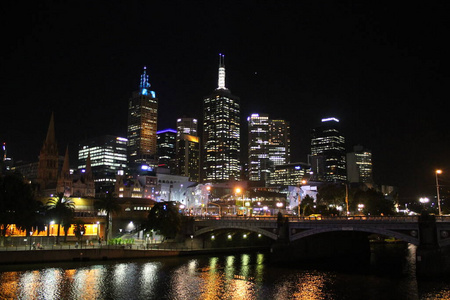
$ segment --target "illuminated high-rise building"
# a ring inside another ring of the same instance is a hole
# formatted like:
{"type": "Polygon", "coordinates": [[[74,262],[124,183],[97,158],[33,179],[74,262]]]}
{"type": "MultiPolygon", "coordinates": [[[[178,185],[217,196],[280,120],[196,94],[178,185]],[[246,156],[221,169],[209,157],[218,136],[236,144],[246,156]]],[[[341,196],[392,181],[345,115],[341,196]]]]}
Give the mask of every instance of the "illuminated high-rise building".
{"type": "Polygon", "coordinates": [[[312,169],[312,180],[330,182],[346,182],[346,163],[345,140],[344,136],[339,132],[339,120],[335,118],[326,118],[321,121],[321,126],[314,128],[312,132],[310,161],[312,169]]]}
{"type": "Polygon", "coordinates": [[[269,159],[274,166],[282,165],[290,163],[290,125],[288,121],[282,120],[276,119],[278,120],[270,120],[269,125],[269,159]]]}
{"type": "Polygon", "coordinates": [[[87,139],[79,144],[78,155],[78,169],[82,170],[86,169],[88,160],[90,160],[91,169],[97,193],[99,193],[114,190],[114,185],[116,181],[116,175],[120,172],[124,171],[127,167],[127,139],[111,135],[105,135],[99,137],[87,139]]]}
{"type": "Polygon", "coordinates": [[[198,120],[195,118],[189,118],[183,117],[177,119],[177,138],[178,138],[183,134],[191,135],[192,136],[198,136],[198,120]]]}
{"type": "Polygon", "coordinates": [[[204,98],[203,113],[204,111],[203,130],[203,168],[204,176],[203,180],[214,182],[240,180],[240,109],[239,98],[233,95],[225,86],[225,73],[224,56],[220,54],[218,81],[218,87],[211,95],[204,98]]]}
{"type": "Polygon", "coordinates": [[[248,179],[251,181],[266,181],[270,172],[269,147],[269,116],[266,114],[253,114],[247,118],[248,124],[248,179]]]}
{"type": "Polygon", "coordinates": [[[265,182],[269,179],[269,175],[273,170],[275,166],[283,165],[289,163],[290,159],[290,130],[289,123],[283,120],[271,120],[267,114],[252,114],[248,119],[248,152],[249,158],[248,165],[249,181],[261,181],[265,182]]]}
{"type": "Polygon", "coordinates": [[[177,141],[177,165],[178,175],[189,177],[189,181],[196,182],[200,181],[200,147],[199,138],[195,136],[185,134],[181,134],[181,135],[177,141]]]}
{"type": "Polygon", "coordinates": [[[361,183],[368,184],[371,188],[373,183],[372,170],[372,154],[370,150],[364,148],[360,145],[358,145],[353,147],[353,152],[347,154],[347,168],[348,182],[353,183],[361,183]]]}
{"type": "Polygon", "coordinates": [[[128,147],[128,158],[130,163],[155,164],[156,160],[157,146],[157,124],[158,102],[155,92],[150,90],[151,85],[150,85],[147,73],[145,66],[141,76],[139,90],[134,92],[132,96],[129,100],[128,113],[128,125],[127,129],[128,147]]]}
{"type": "Polygon", "coordinates": [[[158,167],[164,167],[169,169],[171,174],[176,174],[176,163],[175,159],[176,155],[176,141],[177,131],[173,129],[164,129],[166,130],[161,130],[157,132],[157,137],[158,159],[158,167]]]}

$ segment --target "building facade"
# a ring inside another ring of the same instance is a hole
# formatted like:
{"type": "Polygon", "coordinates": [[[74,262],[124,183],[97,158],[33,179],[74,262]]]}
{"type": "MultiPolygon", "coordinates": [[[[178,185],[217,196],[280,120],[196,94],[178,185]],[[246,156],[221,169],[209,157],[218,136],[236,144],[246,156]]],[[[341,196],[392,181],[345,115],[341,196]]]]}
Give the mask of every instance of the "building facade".
{"type": "Polygon", "coordinates": [[[290,163],[290,125],[288,121],[282,120],[270,120],[269,125],[269,158],[271,162],[274,166],[287,164],[290,163]]]}
{"type": "Polygon", "coordinates": [[[321,120],[321,125],[312,131],[310,163],[312,164],[313,180],[329,182],[345,182],[347,178],[346,173],[346,161],[345,140],[344,136],[340,133],[339,120],[335,118],[326,118],[321,120]]]}
{"type": "Polygon", "coordinates": [[[158,103],[155,92],[150,90],[151,85],[150,85],[145,66],[142,75],[141,74],[140,86],[139,90],[133,93],[132,97],[129,99],[128,112],[128,124],[127,128],[128,148],[128,158],[130,163],[142,163],[151,165],[155,164],[155,156],[157,152],[157,125],[158,103]]]}
{"type": "Polygon", "coordinates": [[[247,118],[248,124],[248,172],[250,181],[259,181],[266,183],[269,179],[269,174],[273,171],[275,166],[284,165],[290,162],[290,128],[289,123],[284,120],[271,120],[267,114],[253,114],[247,118]]]}
{"type": "Polygon", "coordinates": [[[189,181],[198,182],[200,181],[200,147],[199,138],[195,136],[185,134],[181,134],[177,142],[176,148],[177,166],[177,174],[181,176],[185,176],[189,178],[189,181]]]}
{"type": "Polygon", "coordinates": [[[225,86],[225,68],[223,55],[220,54],[218,87],[211,95],[204,98],[203,107],[204,116],[203,125],[203,165],[204,181],[221,182],[230,180],[235,181],[240,180],[240,107],[239,98],[233,95],[225,86]]]}
{"type": "Polygon", "coordinates": [[[188,118],[184,117],[182,118],[178,118],[177,121],[177,138],[180,138],[181,134],[185,134],[196,137],[198,136],[198,120],[195,118],[188,118]]]}
{"type": "Polygon", "coordinates": [[[247,118],[248,124],[248,179],[251,181],[261,181],[265,182],[268,178],[271,166],[269,156],[269,116],[266,114],[253,114],[247,118]]]}
{"type": "Polygon", "coordinates": [[[177,131],[173,129],[164,129],[166,130],[161,130],[157,132],[157,139],[158,167],[164,167],[169,169],[171,174],[176,174],[176,143],[177,131]]]}
{"type": "Polygon", "coordinates": [[[369,187],[373,187],[372,164],[372,154],[370,150],[366,149],[362,145],[358,145],[353,147],[353,152],[347,154],[347,174],[349,183],[363,183],[369,185],[369,187]]]}
{"type": "Polygon", "coordinates": [[[105,135],[99,137],[88,139],[79,143],[78,156],[78,170],[86,169],[87,161],[89,157],[91,162],[91,167],[96,189],[96,193],[100,193],[114,190],[114,184],[116,180],[116,174],[121,170],[125,170],[127,167],[127,144],[128,140],[126,138],[109,135],[105,135]]]}

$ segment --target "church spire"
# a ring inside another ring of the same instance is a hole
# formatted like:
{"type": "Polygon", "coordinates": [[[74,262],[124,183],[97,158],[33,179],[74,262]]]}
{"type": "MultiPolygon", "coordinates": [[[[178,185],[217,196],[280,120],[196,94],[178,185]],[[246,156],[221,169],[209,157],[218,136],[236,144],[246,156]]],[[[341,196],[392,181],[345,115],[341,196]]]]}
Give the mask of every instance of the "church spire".
{"type": "Polygon", "coordinates": [[[55,132],[54,119],[54,113],[52,112],[50,121],[49,125],[45,142],[47,145],[56,144],[55,132]]]}
{"type": "Polygon", "coordinates": [[[225,84],[225,71],[224,56],[223,54],[219,54],[219,63],[218,82],[218,88],[216,89],[226,89],[225,84]]]}

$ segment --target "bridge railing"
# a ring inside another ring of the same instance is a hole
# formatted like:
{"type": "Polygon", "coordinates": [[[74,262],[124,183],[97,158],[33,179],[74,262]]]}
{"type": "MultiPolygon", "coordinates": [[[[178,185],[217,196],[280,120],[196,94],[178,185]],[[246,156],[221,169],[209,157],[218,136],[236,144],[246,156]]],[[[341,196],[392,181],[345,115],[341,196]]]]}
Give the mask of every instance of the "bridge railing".
{"type": "MultiPolygon", "coordinates": [[[[286,215],[282,218],[288,218],[292,222],[304,222],[327,221],[337,221],[341,222],[346,221],[365,221],[388,222],[418,222],[419,217],[417,216],[351,216],[315,216],[301,217],[289,215],[286,215]]],[[[216,220],[231,221],[277,221],[279,217],[253,216],[221,216],[200,216],[195,218],[196,221],[216,220]]],[[[450,216],[446,217],[440,216],[436,216],[436,221],[445,222],[450,222],[450,216]]]]}

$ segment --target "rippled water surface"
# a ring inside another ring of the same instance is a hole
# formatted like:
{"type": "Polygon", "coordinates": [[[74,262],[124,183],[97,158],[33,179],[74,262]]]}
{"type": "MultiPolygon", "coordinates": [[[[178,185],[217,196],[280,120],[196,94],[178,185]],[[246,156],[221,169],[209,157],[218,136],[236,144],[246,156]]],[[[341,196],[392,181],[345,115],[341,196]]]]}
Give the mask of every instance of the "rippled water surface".
{"type": "Polygon", "coordinates": [[[13,266],[0,266],[0,299],[441,299],[450,299],[450,278],[444,278],[431,281],[418,281],[415,276],[414,247],[406,245],[380,245],[373,247],[371,262],[366,265],[357,264],[353,261],[341,261],[339,266],[314,264],[309,265],[279,266],[269,263],[267,254],[259,253],[168,258],[163,259],[89,263],[66,263],[41,265],[13,266]]]}

